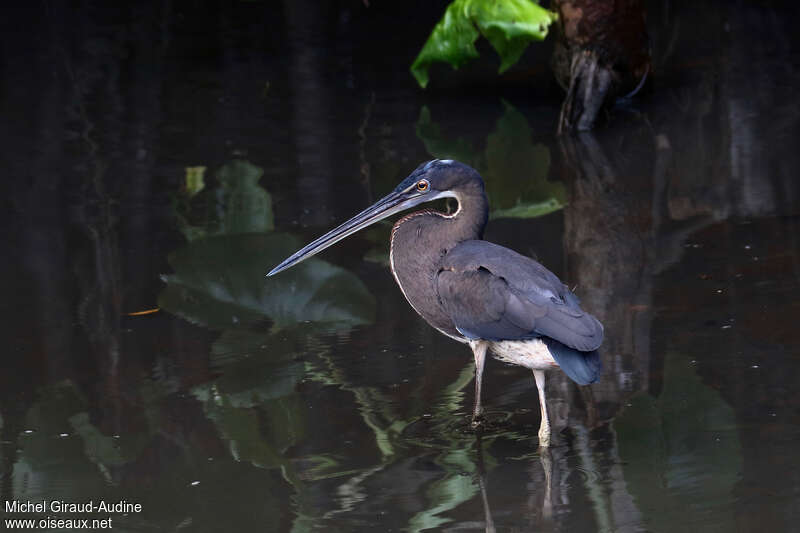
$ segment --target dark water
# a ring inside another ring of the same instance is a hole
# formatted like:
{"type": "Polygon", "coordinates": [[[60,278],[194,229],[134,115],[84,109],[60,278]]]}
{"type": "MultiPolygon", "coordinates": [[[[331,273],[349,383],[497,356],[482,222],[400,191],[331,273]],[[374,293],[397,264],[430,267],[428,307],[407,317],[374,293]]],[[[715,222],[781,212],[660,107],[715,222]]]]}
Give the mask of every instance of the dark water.
{"type": "MultiPolygon", "coordinates": [[[[92,514],[121,531],[465,531],[800,531],[800,327],[800,153],[799,64],[796,13],[779,3],[663,2],[649,9],[656,71],[651,93],[614,111],[611,122],[593,134],[561,139],[553,136],[561,95],[546,67],[547,45],[529,51],[522,64],[498,81],[492,56],[464,71],[434,70],[434,89],[420,92],[406,69],[443,6],[411,3],[311,2],[154,3],[121,8],[105,4],[36,4],[6,11],[0,50],[0,167],[3,171],[2,364],[0,371],[0,500],[141,503],[141,512],[92,514]],[[388,191],[419,163],[432,157],[454,157],[471,164],[485,176],[493,210],[486,238],[537,258],[562,277],[605,324],[604,377],[592,387],[579,388],[558,372],[549,377],[548,392],[557,444],[547,453],[537,450],[538,402],[532,376],[524,369],[488,362],[483,391],[489,426],[479,435],[469,430],[473,368],[469,350],[432,330],[406,304],[387,267],[388,225],[380,225],[273,279],[263,275],[283,257],[388,191]]],[[[49,513],[5,514],[4,518],[43,518],[49,513]]]]}

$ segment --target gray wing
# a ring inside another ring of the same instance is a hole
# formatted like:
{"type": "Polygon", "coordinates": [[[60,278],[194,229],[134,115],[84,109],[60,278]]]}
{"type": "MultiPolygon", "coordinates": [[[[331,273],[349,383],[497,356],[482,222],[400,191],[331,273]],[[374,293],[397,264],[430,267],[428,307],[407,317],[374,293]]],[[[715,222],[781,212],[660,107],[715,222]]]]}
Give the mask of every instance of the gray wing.
{"type": "Polygon", "coordinates": [[[580,308],[578,298],[551,272],[535,261],[506,248],[484,241],[471,240],[460,243],[446,254],[436,278],[436,286],[440,301],[458,330],[468,338],[492,340],[515,340],[540,337],[549,337],[573,349],[587,352],[597,349],[603,341],[603,327],[597,319],[580,308]]]}

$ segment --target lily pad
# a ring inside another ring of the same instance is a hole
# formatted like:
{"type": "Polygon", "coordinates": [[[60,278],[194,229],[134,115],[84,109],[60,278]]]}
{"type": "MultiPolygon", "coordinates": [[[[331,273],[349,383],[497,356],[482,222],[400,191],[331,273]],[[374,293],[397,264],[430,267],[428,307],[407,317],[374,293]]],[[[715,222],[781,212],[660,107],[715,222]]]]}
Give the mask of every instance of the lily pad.
{"type": "Polygon", "coordinates": [[[271,327],[272,332],[307,321],[325,329],[347,328],[370,323],[374,320],[375,300],[366,287],[354,274],[314,257],[275,277],[265,278],[265,272],[302,245],[295,237],[281,233],[266,234],[234,235],[217,236],[193,242],[170,254],[168,261],[176,273],[164,276],[167,286],[158,299],[161,307],[194,323],[220,330],[239,327],[271,327]]]}

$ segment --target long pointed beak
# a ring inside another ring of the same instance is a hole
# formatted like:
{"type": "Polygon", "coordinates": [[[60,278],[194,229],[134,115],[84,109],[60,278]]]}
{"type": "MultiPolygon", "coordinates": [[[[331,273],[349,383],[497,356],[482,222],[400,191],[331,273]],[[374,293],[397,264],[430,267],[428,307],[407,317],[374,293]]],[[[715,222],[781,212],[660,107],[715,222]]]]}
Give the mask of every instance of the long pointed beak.
{"type": "Polygon", "coordinates": [[[286,259],[270,271],[266,276],[272,276],[322,251],[358,231],[401,211],[408,209],[433,198],[405,191],[395,192],[391,193],[349,220],[315,240],[286,259]]]}

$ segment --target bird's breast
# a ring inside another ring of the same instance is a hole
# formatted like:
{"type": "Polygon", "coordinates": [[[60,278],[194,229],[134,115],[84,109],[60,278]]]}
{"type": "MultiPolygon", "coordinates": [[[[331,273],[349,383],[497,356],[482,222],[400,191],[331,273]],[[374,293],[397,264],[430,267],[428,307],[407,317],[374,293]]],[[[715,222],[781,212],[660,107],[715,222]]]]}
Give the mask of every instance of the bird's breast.
{"type": "Polygon", "coordinates": [[[546,344],[541,339],[527,339],[525,340],[517,340],[495,341],[491,342],[489,347],[495,357],[504,362],[525,367],[534,370],[546,370],[556,368],[559,366],[555,361],[546,344]]]}

